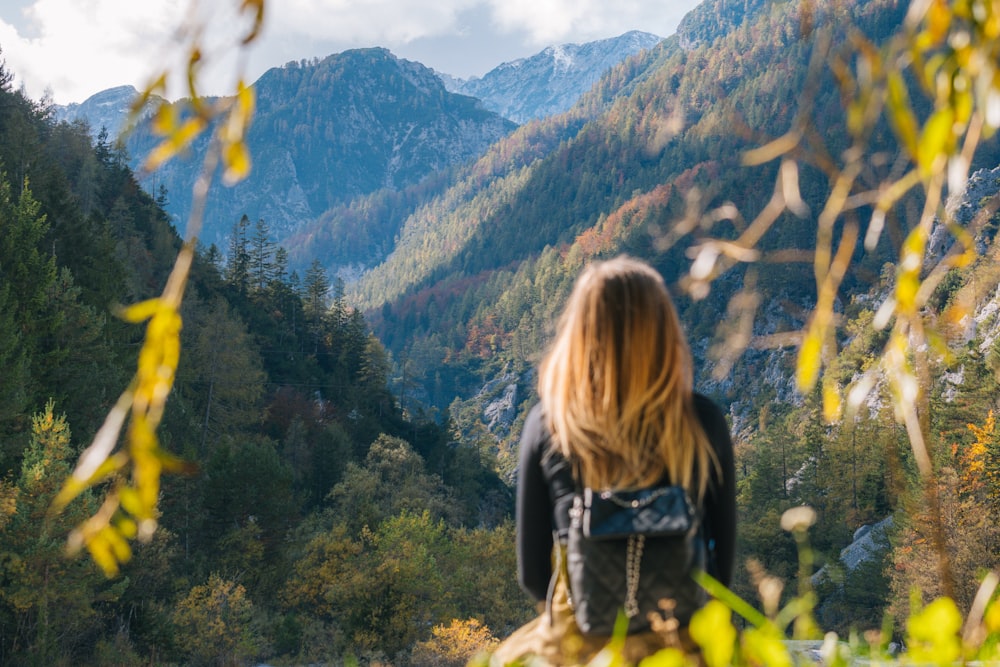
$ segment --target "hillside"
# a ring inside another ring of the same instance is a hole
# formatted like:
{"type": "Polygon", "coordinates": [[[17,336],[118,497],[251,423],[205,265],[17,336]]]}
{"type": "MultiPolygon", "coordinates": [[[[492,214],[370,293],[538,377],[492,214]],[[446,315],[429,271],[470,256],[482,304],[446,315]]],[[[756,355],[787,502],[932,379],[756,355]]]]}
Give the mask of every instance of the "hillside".
{"type": "MultiPolygon", "coordinates": [[[[391,358],[322,267],[314,263],[299,283],[288,272],[286,251],[272,242],[265,222],[238,221],[228,264],[210,249],[195,258],[182,308],[181,357],[158,435],[166,459],[187,461],[162,477],[157,494],[158,527],[150,542],[134,541],[131,561],[116,547],[123,569],[110,580],[87,553],[67,558],[67,537],[115,491],[106,483],[84,492],[62,512],[52,514],[52,502],[134,374],[145,328],[115,316],[125,306],[160,295],[182,242],[159,203],[143,191],[121,154],[102,135],[94,145],[84,124],[56,121],[47,107],[12,89],[8,72],[0,66],[0,403],[0,664],[246,664],[281,658],[301,664],[360,654],[404,656],[438,624],[475,615],[500,632],[510,631],[531,613],[516,586],[509,519],[514,499],[477,443],[456,441],[448,424],[405,413],[390,390],[391,358]],[[330,570],[330,540],[342,542],[344,559],[330,570]],[[353,572],[350,586],[337,572],[353,572]],[[412,599],[436,601],[414,607],[412,599]]],[[[130,519],[120,510],[113,521],[125,527],[130,519]]]]}
{"type": "MultiPolygon", "coordinates": [[[[686,270],[686,236],[668,252],[659,251],[656,243],[684,213],[688,194],[699,189],[705,208],[729,199],[749,218],[762,208],[772,189],[773,170],[745,170],[740,164],[741,151],[784,132],[795,116],[813,42],[800,36],[795,4],[780,5],[707,44],[685,49],[677,35],[611,71],[568,113],[522,127],[492,147],[482,159],[458,172],[450,188],[416,203],[402,225],[396,250],[348,289],[350,296],[371,312],[379,334],[393,351],[420,350],[408,357],[428,359],[417,371],[451,377],[437,368],[441,359],[466,359],[472,364],[528,366],[544,342],[546,329],[581,260],[626,251],[652,260],[673,283],[686,270]]],[[[760,277],[765,303],[792,305],[786,313],[774,312],[765,326],[791,328],[801,324],[795,313],[812,298],[808,266],[789,265],[760,277]],[[801,269],[801,279],[788,275],[801,269]]],[[[733,276],[702,302],[682,301],[705,380],[709,370],[705,355],[739,278],[733,276]]],[[[888,35],[898,23],[902,10],[894,3],[850,3],[842,10],[876,37],[888,35]]],[[[776,233],[762,240],[765,247],[809,246],[812,223],[789,216],[776,233]]],[[[834,147],[843,132],[833,121],[841,112],[834,86],[811,102],[834,147]]],[[[446,402],[473,389],[457,377],[432,400],[446,402]]],[[[803,174],[806,195],[821,190],[808,181],[819,174],[803,174]]],[[[881,262],[877,254],[867,260],[876,268],[881,262]]],[[[864,284],[864,273],[849,278],[864,284]]]]}

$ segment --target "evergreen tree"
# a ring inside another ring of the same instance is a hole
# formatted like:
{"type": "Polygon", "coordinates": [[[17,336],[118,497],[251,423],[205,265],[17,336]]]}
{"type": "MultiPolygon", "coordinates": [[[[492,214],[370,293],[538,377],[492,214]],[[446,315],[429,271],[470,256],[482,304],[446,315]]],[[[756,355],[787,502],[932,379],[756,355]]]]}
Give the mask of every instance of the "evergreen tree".
{"type": "Polygon", "coordinates": [[[314,259],[306,272],[304,286],[305,293],[304,297],[306,314],[311,318],[317,321],[326,315],[328,307],[327,301],[330,291],[330,283],[325,269],[318,259],[314,259]]]}
{"type": "Polygon", "coordinates": [[[258,219],[254,227],[254,233],[250,242],[249,253],[249,281],[253,290],[257,292],[263,292],[268,285],[275,279],[275,245],[270,236],[269,228],[263,219],[258,219]]]}
{"type": "Polygon", "coordinates": [[[41,203],[34,199],[26,181],[16,199],[4,174],[0,174],[0,264],[5,284],[9,285],[17,300],[16,313],[22,333],[30,337],[35,316],[45,308],[47,290],[56,278],[56,259],[42,250],[42,242],[49,230],[49,226],[44,215],[40,214],[41,203]]]}
{"type": "Polygon", "coordinates": [[[226,279],[229,284],[234,287],[237,293],[242,296],[246,295],[250,286],[251,259],[248,232],[250,224],[249,218],[244,214],[232,228],[227,261],[226,279]]]}
{"type": "MultiPolygon", "coordinates": [[[[21,415],[27,404],[28,397],[26,390],[29,378],[29,365],[26,350],[21,340],[20,329],[15,318],[15,301],[11,293],[11,286],[5,282],[3,275],[3,265],[0,263],[0,376],[3,380],[0,384],[0,434],[7,432],[11,422],[21,415]]],[[[3,459],[3,453],[0,449],[0,471],[7,468],[3,459]]]]}
{"type": "Polygon", "coordinates": [[[274,254],[273,271],[273,282],[286,285],[289,279],[288,270],[289,261],[288,256],[288,251],[279,245],[275,250],[274,254]]]}
{"type": "Polygon", "coordinates": [[[325,270],[318,259],[314,259],[306,273],[304,287],[304,310],[308,325],[308,330],[311,340],[311,348],[314,355],[319,352],[327,321],[327,300],[330,289],[329,281],[325,270]]]}
{"type": "Polygon", "coordinates": [[[265,376],[259,354],[252,343],[245,326],[222,299],[218,299],[197,309],[192,302],[189,307],[188,326],[192,334],[187,341],[187,350],[178,374],[178,388],[182,395],[190,401],[197,422],[199,458],[203,458],[210,452],[212,443],[221,437],[254,428],[260,422],[265,376]]]}

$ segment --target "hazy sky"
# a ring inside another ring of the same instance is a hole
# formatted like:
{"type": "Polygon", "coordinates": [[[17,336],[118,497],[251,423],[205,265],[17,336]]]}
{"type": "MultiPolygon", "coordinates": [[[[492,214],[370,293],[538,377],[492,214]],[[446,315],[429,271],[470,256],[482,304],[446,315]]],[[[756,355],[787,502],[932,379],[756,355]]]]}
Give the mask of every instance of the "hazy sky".
{"type": "MultiPolygon", "coordinates": [[[[351,48],[383,45],[399,56],[459,77],[479,76],[503,62],[531,55],[548,45],[583,42],[614,36],[635,28],[662,36],[673,34],[681,17],[702,0],[268,0],[264,37],[252,47],[245,70],[250,83],[267,69],[290,61],[325,56],[351,48]]],[[[100,90],[123,84],[144,85],[151,72],[179,50],[170,46],[190,10],[192,0],[0,0],[0,55],[31,97],[37,99],[48,91],[56,103],[80,102],[100,90]]],[[[214,26],[238,26],[233,10],[239,0],[200,0],[202,12],[212,12],[214,26]]],[[[209,76],[210,93],[231,91],[234,61],[220,63],[209,76]]],[[[213,35],[221,43],[224,33],[213,35]]]]}

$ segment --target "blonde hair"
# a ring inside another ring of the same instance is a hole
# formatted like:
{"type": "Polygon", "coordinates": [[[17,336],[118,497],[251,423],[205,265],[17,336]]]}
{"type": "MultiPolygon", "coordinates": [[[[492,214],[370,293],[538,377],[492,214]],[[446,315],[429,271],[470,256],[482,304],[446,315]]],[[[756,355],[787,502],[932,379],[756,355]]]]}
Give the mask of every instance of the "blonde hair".
{"type": "Polygon", "coordinates": [[[647,487],[666,477],[700,498],[704,493],[712,465],[719,465],[693,407],[692,360],[677,314],[661,276],[647,264],[627,257],[591,264],[579,277],[560,320],[556,338],[539,368],[539,393],[555,445],[566,458],[574,462],[585,485],[598,489],[647,487]]]}

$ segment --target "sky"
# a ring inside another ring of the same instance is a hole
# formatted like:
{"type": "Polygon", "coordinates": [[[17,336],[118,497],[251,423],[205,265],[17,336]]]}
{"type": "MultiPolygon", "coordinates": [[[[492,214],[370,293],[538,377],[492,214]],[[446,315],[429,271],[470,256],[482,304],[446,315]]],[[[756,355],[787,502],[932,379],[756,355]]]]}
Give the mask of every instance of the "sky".
{"type": "MultiPolygon", "coordinates": [[[[177,46],[182,27],[208,23],[203,43],[207,45],[204,94],[231,93],[239,71],[249,84],[269,68],[304,59],[309,60],[354,48],[382,46],[399,56],[458,77],[480,76],[500,64],[535,54],[548,45],[594,41],[637,29],[665,37],[674,33],[681,18],[702,0],[268,0],[263,33],[244,57],[226,45],[244,24],[235,11],[241,0],[0,0],[0,57],[32,100],[48,95],[56,104],[81,102],[94,93],[119,85],[145,86],[154,72],[169,65],[184,51],[177,46]]],[[[175,69],[168,95],[180,96],[181,69],[175,69]]]]}

